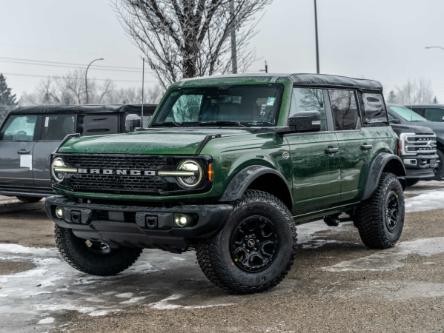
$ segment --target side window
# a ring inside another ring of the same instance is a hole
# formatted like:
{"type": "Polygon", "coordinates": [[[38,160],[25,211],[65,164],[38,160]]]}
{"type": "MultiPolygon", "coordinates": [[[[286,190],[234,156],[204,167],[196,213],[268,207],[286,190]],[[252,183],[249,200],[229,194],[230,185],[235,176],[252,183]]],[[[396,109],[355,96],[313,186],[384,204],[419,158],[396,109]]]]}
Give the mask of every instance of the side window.
{"type": "Polygon", "coordinates": [[[419,108],[407,106],[407,107],[411,109],[420,115],[424,117],[426,117],[426,110],[423,108],[419,108]]]}
{"type": "Polygon", "coordinates": [[[114,114],[109,115],[109,114],[99,114],[95,115],[86,115],[81,117],[80,120],[81,125],[79,126],[81,130],[81,135],[96,135],[115,134],[119,132],[118,127],[118,115],[114,114]]]}
{"type": "Polygon", "coordinates": [[[387,124],[387,112],[385,107],[384,100],[382,94],[368,93],[363,93],[362,95],[364,106],[364,122],[366,125],[383,124],[387,124]]]}
{"type": "Polygon", "coordinates": [[[325,107],[324,92],[322,89],[302,88],[294,88],[289,118],[299,112],[312,111],[316,111],[320,112],[321,116],[321,131],[327,131],[328,129],[326,111],[325,107]]]}
{"type": "Polygon", "coordinates": [[[32,142],[34,138],[35,131],[37,120],[37,115],[24,115],[22,116],[12,116],[7,119],[0,134],[0,138],[2,141],[19,142],[32,142]]]}
{"type": "Polygon", "coordinates": [[[360,120],[355,93],[353,90],[345,90],[340,89],[336,90],[329,90],[329,94],[332,112],[335,128],[335,130],[352,130],[360,128],[360,120]]]}
{"type": "Polygon", "coordinates": [[[428,120],[433,121],[440,122],[444,121],[444,109],[435,108],[425,109],[425,116],[428,120]]]}
{"type": "Polygon", "coordinates": [[[41,141],[57,141],[62,140],[69,134],[75,133],[76,129],[75,128],[75,115],[49,115],[43,117],[43,127],[41,137],[41,141]]]}

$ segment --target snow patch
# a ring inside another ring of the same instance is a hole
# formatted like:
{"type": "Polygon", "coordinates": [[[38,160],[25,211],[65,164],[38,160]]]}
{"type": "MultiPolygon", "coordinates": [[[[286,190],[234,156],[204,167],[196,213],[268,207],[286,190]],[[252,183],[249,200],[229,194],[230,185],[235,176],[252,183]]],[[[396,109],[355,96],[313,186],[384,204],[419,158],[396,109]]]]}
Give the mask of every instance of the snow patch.
{"type": "Polygon", "coordinates": [[[409,255],[417,255],[427,257],[439,254],[444,253],[444,237],[435,237],[437,238],[418,239],[418,240],[402,242],[395,248],[379,252],[365,257],[344,261],[329,267],[325,267],[322,269],[331,272],[364,271],[390,271],[401,268],[405,265],[405,261],[409,255]]]}
{"type": "Polygon", "coordinates": [[[234,304],[232,303],[217,304],[199,305],[192,305],[194,306],[188,305],[182,305],[170,303],[171,301],[175,301],[180,299],[184,297],[183,295],[179,294],[174,294],[157,302],[155,302],[148,305],[153,309],[158,310],[170,310],[181,309],[188,310],[199,309],[203,309],[215,307],[221,307],[230,306],[234,304]]]}
{"type": "Polygon", "coordinates": [[[55,319],[52,317],[49,317],[39,320],[37,324],[40,325],[46,325],[54,323],[55,319]]]}
{"type": "Polygon", "coordinates": [[[406,198],[406,212],[419,212],[431,210],[444,209],[444,190],[434,190],[410,198],[406,198]]]}

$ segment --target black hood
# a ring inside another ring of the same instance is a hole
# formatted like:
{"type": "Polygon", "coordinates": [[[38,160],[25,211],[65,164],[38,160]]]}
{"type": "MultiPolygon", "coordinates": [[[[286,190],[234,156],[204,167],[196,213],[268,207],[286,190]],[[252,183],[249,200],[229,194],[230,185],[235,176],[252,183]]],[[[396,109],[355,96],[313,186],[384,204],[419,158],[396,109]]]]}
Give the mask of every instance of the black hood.
{"type": "Polygon", "coordinates": [[[432,135],[435,133],[434,132],[431,128],[422,126],[411,125],[407,124],[390,124],[393,129],[398,135],[402,133],[414,133],[420,135],[432,135]]]}

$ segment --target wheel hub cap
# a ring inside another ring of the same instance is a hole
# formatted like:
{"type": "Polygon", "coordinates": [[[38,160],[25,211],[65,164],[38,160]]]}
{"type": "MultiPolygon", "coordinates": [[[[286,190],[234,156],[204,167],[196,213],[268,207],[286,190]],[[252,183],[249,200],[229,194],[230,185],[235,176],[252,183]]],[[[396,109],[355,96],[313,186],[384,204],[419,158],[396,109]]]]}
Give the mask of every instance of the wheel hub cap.
{"type": "Polygon", "coordinates": [[[262,216],[255,215],[247,218],[240,222],[233,232],[230,241],[230,250],[232,259],[237,266],[244,271],[255,273],[264,270],[270,266],[276,256],[278,249],[278,238],[274,224],[270,219],[262,216]]]}
{"type": "Polygon", "coordinates": [[[391,232],[395,229],[398,223],[399,211],[399,198],[398,196],[394,191],[390,192],[387,198],[386,205],[386,223],[387,229],[391,232]]]}

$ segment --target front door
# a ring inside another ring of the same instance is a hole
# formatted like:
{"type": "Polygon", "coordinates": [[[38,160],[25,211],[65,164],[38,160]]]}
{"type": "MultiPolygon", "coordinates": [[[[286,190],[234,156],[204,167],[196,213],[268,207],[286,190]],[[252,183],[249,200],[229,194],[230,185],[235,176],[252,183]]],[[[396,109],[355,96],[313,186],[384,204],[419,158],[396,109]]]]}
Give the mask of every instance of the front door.
{"type": "Polygon", "coordinates": [[[331,115],[327,112],[328,106],[327,92],[322,89],[304,88],[294,87],[290,117],[297,112],[310,111],[319,111],[321,114],[321,131],[310,133],[298,133],[286,135],[290,149],[293,172],[293,195],[295,203],[295,211],[298,215],[335,206],[340,200],[340,172],[338,156],[339,148],[335,133],[331,132],[331,115]]]}
{"type": "Polygon", "coordinates": [[[0,132],[0,185],[3,189],[27,187],[33,187],[34,183],[33,178],[33,159],[32,155],[37,122],[38,116],[34,115],[11,115],[6,120],[0,132]]]}

